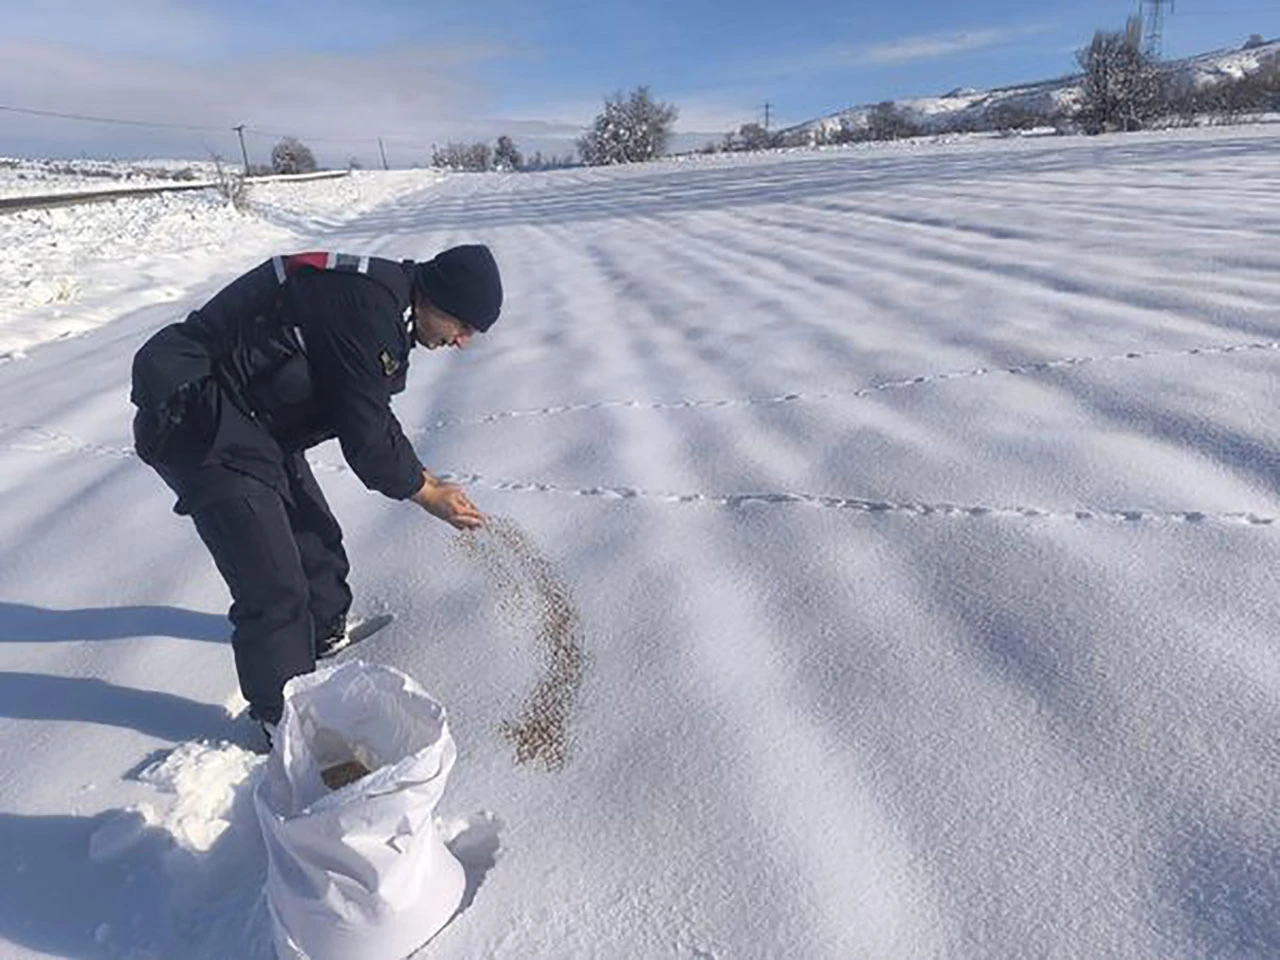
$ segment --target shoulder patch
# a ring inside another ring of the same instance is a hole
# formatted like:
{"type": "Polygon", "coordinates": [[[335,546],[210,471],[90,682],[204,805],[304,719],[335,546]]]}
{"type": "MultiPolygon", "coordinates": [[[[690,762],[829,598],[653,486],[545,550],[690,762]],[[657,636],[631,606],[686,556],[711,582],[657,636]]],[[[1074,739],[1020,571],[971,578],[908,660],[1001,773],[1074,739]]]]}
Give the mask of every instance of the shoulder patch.
{"type": "Polygon", "coordinates": [[[400,363],[387,348],[383,348],[379,354],[379,358],[384,374],[388,377],[394,376],[399,369],[400,363]]]}

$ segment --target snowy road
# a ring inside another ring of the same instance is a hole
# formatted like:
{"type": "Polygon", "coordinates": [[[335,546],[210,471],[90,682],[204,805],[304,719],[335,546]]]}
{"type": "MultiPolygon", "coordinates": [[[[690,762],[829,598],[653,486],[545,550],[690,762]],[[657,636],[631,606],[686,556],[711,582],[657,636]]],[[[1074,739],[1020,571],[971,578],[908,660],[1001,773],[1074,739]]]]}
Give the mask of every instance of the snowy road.
{"type": "MultiPolygon", "coordinates": [[[[460,756],[441,813],[494,815],[500,849],[471,903],[422,957],[1187,958],[1280,956],[1280,219],[1280,134],[1263,129],[1083,140],[988,141],[513,176],[456,177],[346,225],[317,227],[300,246],[422,258],[453,242],[490,242],[504,268],[509,304],[493,333],[464,354],[417,353],[398,411],[426,464],[468,481],[482,509],[514,518],[555,562],[580,607],[589,659],[564,771],[517,765],[499,729],[537,679],[532,643],[505,631],[492,588],[429,517],[363,491],[332,444],[312,452],[348,539],[358,604],[399,614],[367,655],[409,671],[449,709],[460,756]]],[[[188,522],[170,514],[171,497],[129,451],[129,358],[149,332],[181,314],[168,303],[0,365],[0,871],[0,957],[246,956],[235,878],[260,869],[252,843],[176,857],[162,823],[103,850],[121,809],[167,801],[136,775],[146,761],[182,742],[224,736],[234,683],[221,584],[188,522]]],[[[190,815],[247,829],[241,808],[190,815]]],[[[228,273],[186,292],[193,306],[231,277],[228,273]]]]}

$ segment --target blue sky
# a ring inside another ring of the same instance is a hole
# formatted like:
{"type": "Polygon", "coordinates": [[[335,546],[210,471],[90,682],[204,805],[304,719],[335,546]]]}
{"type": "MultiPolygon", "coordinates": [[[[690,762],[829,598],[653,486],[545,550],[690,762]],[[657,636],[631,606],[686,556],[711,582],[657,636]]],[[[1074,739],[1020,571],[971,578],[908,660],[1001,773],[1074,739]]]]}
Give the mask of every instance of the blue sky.
{"type": "MultiPolygon", "coordinates": [[[[483,3],[303,0],[139,0],[111,3],[77,0],[0,0],[0,104],[206,126],[207,132],[133,129],[0,114],[0,153],[239,153],[226,127],[244,121],[262,131],[250,144],[261,155],[276,132],[296,132],[327,157],[376,157],[376,137],[382,134],[397,165],[426,154],[431,143],[511,133],[526,148],[567,149],[579,127],[589,122],[605,94],[647,82],[656,96],[681,107],[680,130],[687,140],[706,140],[762,117],[768,100],[776,125],[803,121],[856,103],[1041,79],[1072,71],[1073,53],[1097,27],[1120,27],[1137,3],[1100,0],[1041,6],[1004,0],[978,0],[965,4],[912,0],[866,4],[812,0],[783,3],[758,0],[622,0],[487,0],[483,3]]],[[[1250,33],[1280,36],[1280,0],[1181,0],[1165,22],[1166,55],[1179,56],[1240,44],[1250,33]]]]}

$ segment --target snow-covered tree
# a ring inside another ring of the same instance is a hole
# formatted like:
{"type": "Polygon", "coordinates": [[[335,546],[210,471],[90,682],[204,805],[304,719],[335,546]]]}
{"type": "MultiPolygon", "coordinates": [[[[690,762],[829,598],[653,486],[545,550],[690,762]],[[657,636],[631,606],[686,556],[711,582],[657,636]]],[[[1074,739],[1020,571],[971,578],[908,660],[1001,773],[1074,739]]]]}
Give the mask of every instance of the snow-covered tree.
{"type": "Polygon", "coordinates": [[[584,162],[590,165],[600,165],[648,161],[663,153],[668,146],[678,111],[672,104],[654,102],[646,85],[635,89],[626,100],[620,92],[606,99],[603,112],[595,118],[591,128],[578,142],[578,148],[584,162]]]}
{"type": "Polygon", "coordinates": [[[760,123],[749,123],[740,127],[737,138],[740,148],[747,151],[765,150],[774,145],[772,135],[760,123]]]}
{"type": "Polygon", "coordinates": [[[497,169],[510,171],[520,169],[523,165],[523,158],[510,136],[503,135],[498,137],[493,156],[493,162],[497,169]]]}
{"type": "Polygon", "coordinates": [[[476,142],[471,144],[450,142],[443,148],[435,148],[431,166],[459,171],[482,172],[493,169],[494,150],[485,142],[476,142]]]}
{"type": "Polygon", "coordinates": [[[273,171],[278,174],[294,174],[315,172],[318,168],[316,160],[311,150],[297,138],[289,136],[279,141],[273,149],[271,155],[273,171]]]}
{"type": "Polygon", "coordinates": [[[1166,108],[1166,78],[1155,62],[1144,54],[1142,47],[1142,20],[1132,16],[1123,32],[1097,31],[1089,46],[1078,52],[1077,59],[1084,72],[1080,106],[1076,119],[1086,133],[1094,134],[1111,131],[1129,131],[1141,129],[1162,115],[1166,108]]]}

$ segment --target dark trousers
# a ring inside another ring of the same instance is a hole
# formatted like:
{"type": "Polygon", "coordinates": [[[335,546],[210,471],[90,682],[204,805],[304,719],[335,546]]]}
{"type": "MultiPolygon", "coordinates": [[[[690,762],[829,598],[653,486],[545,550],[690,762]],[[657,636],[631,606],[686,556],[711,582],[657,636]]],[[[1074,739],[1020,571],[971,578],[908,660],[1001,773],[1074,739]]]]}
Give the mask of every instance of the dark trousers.
{"type": "Polygon", "coordinates": [[[289,498],[264,483],[237,488],[232,495],[202,504],[192,512],[194,523],[227,585],[233,600],[228,616],[234,627],[232,642],[240,688],[255,718],[278,723],[283,709],[283,687],[289,678],[314,671],[316,631],[349,610],[352,598],[347,582],[349,563],[342,545],[342,533],[304,456],[300,452],[285,459],[289,498]]]}

